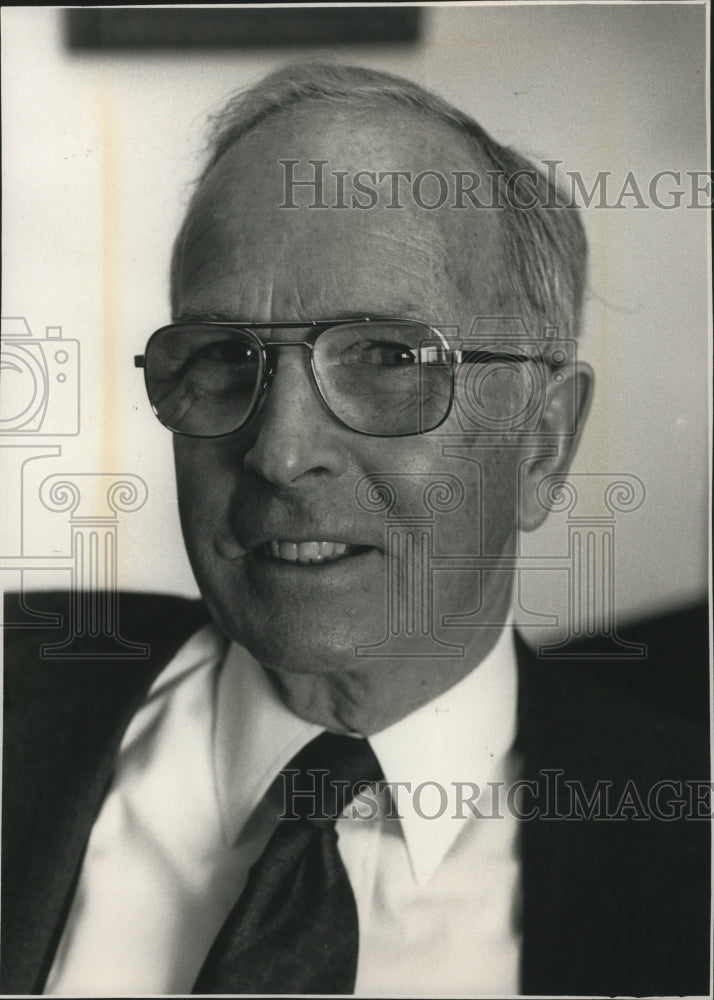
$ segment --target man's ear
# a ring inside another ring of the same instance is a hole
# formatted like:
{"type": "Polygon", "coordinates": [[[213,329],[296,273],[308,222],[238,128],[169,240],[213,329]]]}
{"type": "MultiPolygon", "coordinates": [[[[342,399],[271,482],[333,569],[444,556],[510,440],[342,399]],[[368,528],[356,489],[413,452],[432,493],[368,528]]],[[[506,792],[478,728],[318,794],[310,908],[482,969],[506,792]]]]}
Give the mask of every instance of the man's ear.
{"type": "Polygon", "coordinates": [[[563,372],[561,381],[552,380],[548,386],[545,404],[538,431],[534,433],[531,442],[524,440],[524,455],[520,469],[518,528],[523,531],[531,531],[539,527],[547,517],[548,511],[537,496],[537,488],[543,478],[555,474],[566,476],[576,451],[581,433],[590,408],[594,383],[594,373],[587,363],[579,362],[570,373],[563,372]]]}

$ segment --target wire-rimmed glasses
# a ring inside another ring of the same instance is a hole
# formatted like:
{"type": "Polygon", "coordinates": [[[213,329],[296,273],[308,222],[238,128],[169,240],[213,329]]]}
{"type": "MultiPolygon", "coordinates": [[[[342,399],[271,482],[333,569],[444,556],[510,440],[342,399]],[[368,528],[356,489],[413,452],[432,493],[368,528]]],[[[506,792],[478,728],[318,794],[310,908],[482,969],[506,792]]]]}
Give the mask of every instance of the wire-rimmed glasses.
{"type": "MultiPolygon", "coordinates": [[[[321,399],[329,411],[343,425],[361,434],[382,437],[409,436],[435,430],[450,415],[454,394],[454,366],[465,361],[476,364],[496,358],[492,351],[469,350],[468,357],[450,348],[447,338],[433,325],[411,319],[368,317],[333,321],[244,323],[236,322],[181,322],[162,327],[149,338],[144,354],[135,358],[136,367],[143,367],[149,400],[158,419],[174,433],[206,439],[230,434],[245,426],[255,413],[277,370],[279,351],[287,347],[303,347],[309,351],[311,372],[321,399]],[[273,340],[260,334],[296,329],[305,331],[298,340],[273,340]]],[[[543,360],[529,355],[509,353],[509,361],[543,360]]]]}

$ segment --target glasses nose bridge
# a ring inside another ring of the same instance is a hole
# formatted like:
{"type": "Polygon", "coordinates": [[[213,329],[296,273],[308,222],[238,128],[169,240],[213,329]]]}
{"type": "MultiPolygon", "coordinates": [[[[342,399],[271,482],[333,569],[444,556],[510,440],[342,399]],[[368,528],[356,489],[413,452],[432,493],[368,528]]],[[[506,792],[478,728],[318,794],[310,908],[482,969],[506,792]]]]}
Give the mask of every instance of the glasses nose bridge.
{"type": "Polygon", "coordinates": [[[307,366],[309,370],[311,381],[316,384],[313,358],[314,342],[307,340],[291,340],[287,341],[262,341],[266,362],[266,390],[276,375],[280,351],[285,348],[307,348],[307,366]]]}
{"type": "Polygon", "coordinates": [[[288,341],[263,341],[263,346],[267,354],[276,354],[281,348],[298,347],[306,347],[311,357],[314,346],[314,342],[310,340],[290,340],[288,341]]]}
{"type": "MultiPolygon", "coordinates": [[[[314,361],[314,337],[310,340],[264,341],[262,345],[265,356],[265,374],[260,395],[263,400],[270,394],[278,371],[278,363],[280,351],[285,348],[297,349],[302,348],[307,348],[307,355],[300,352],[306,361],[306,365],[302,368],[303,374],[307,376],[311,391],[317,396],[323,406],[327,404],[315,370],[314,361]]],[[[286,377],[292,378],[292,373],[286,377]]],[[[332,411],[328,405],[328,410],[332,411]]]]}

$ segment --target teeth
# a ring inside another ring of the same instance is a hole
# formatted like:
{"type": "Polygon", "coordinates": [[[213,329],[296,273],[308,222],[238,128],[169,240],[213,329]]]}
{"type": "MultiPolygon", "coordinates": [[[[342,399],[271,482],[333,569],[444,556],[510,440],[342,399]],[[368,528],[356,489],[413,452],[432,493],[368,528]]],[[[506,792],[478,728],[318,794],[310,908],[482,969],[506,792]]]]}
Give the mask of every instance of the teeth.
{"type": "Polygon", "coordinates": [[[295,542],[271,540],[266,545],[267,551],[272,557],[286,561],[306,565],[332,561],[340,558],[354,547],[343,542],[319,541],[295,542]]]}

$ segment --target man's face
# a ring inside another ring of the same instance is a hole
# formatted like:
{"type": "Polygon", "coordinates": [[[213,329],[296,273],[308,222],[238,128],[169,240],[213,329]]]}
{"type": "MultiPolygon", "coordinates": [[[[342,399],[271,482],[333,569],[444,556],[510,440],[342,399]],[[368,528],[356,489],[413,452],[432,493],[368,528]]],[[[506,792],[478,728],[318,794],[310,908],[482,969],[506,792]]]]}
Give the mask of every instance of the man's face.
{"type": "MultiPolygon", "coordinates": [[[[292,676],[351,677],[350,697],[360,698],[361,685],[382,684],[385,692],[397,675],[406,707],[459,679],[465,660],[428,661],[430,646],[415,635],[403,637],[403,653],[427,658],[406,675],[404,658],[360,659],[354,649],[383,640],[387,629],[387,602],[396,587],[411,588],[409,560],[403,549],[393,557],[390,595],[386,593],[388,564],[384,512],[369,510],[356,501],[355,488],[364,477],[394,477],[397,498],[392,517],[423,518],[425,479],[446,473],[459,478],[465,497],[457,511],[433,515],[434,554],[500,554],[512,548],[516,522],[518,447],[472,448],[461,459],[444,455],[444,431],[458,430],[454,411],[439,431],[408,437],[369,437],[347,429],[328,412],[313,383],[306,348],[282,348],[275,378],[258,412],[244,429],[218,439],[175,438],[178,495],[186,544],[202,594],[221,627],[288,685],[292,676]],[[316,564],[295,563],[291,542],[341,542],[358,548],[333,561],[316,564]]],[[[387,110],[355,120],[322,108],[303,108],[269,122],[237,143],[210,173],[192,209],[175,296],[176,319],[219,318],[256,322],[332,319],[345,316],[391,315],[469,330],[473,316],[493,314],[501,252],[498,213],[423,209],[404,194],[403,209],[387,208],[391,195],[371,210],[309,208],[315,192],[295,189],[296,209],[279,208],[286,200],[282,159],[300,160],[295,176],[311,175],[307,160],[327,160],[326,171],[346,171],[345,200],[350,201],[350,177],[359,170],[473,169],[473,160],[447,128],[436,130],[410,115],[387,110]]],[[[441,616],[465,614],[482,605],[489,622],[503,620],[509,604],[510,573],[500,571],[436,573],[427,585],[434,601],[433,632],[445,642],[466,643],[471,667],[496,640],[498,629],[444,629],[441,616]]],[[[271,339],[296,340],[300,331],[276,331],[271,339]]]]}

